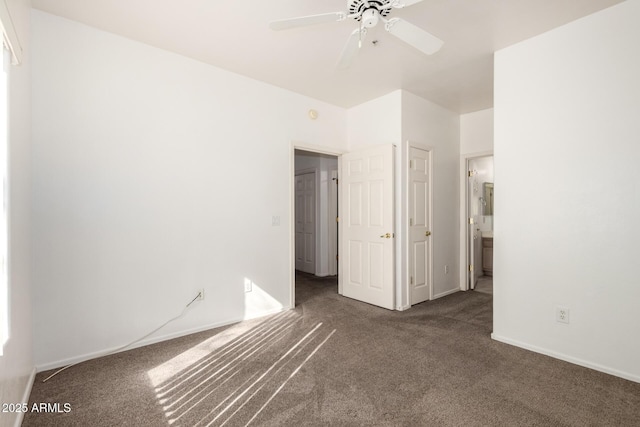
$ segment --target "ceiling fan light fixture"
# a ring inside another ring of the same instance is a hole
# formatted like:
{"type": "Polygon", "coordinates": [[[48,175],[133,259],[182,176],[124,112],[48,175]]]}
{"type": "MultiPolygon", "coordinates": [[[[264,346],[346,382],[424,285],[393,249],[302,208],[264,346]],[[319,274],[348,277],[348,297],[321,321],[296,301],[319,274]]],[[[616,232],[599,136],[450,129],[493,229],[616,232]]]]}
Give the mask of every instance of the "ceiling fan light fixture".
{"type": "Polygon", "coordinates": [[[366,28],[372,28],[376,26],[380,18],[380,14],[377,9],[371,8],[364,11],[362,15],[362,26],[366,28]]]}

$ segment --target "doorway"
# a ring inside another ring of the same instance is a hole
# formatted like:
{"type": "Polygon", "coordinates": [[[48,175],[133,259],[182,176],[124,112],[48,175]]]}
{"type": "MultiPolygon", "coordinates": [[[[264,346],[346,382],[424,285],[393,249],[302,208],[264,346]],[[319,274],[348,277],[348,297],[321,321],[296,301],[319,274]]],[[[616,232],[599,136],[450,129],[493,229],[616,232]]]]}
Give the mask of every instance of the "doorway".
{"type": "Polygon", "coordinates": [[[295,280],[301,273],[317,277],[336,278],[325,283],[334,284],[338,293],[337,285],[338,265],[338,226],[337,222],[338,212],[338,155],[295,149],[294,154],[294,236],[295,280]]]}
{"type": "Polygon", "coordinates": [[[295,232],[295,171],[306,172],[310,169],[316,170],[316,269],[315,276],[321,277],[326,274],[335,274],[337,279],[337,294],[360,301],[390,309],[395,307],[395,287],[394,178],[395,146],[389,144],[358,149],[347,153],[326,151],[321,148],[293,143],[291,151],[290,211],[292,220],[290,238],[291,280],[290,307],[296,306],[295,232]],[[335,168],[337,160],[337,169],[329,168],[322,173],[322,160],[329,158],[335,168]],[[340,215],[346,217],[337,222],[338,202],[338,190],[340,194],[340,215]],[[330,203],[323,203],[322,194],[330,195],[330,203]],[[327,233],[318,229],[324,225],[331,231],[327,233]],[[320,166],[316,166],[317,158],[320,158],[320,166]],[[326,236],[326,245],[321,241],[326,236]],[[322,254],[328,254],[323,260],[322,254]],[[335,270],[329,270],[333,264],[335,270]],[[311,166],[306,162],[314,162],[311,166]]]}
{"type": "Polygon", "coordinates": [[[493,264],[494,214],[494,161],[493,154],[466,158],[466,181],[465,202],[466,228],[465,239],[467,267],[466,274],[465,289],[488,291],[492,289],[493,264]]]}

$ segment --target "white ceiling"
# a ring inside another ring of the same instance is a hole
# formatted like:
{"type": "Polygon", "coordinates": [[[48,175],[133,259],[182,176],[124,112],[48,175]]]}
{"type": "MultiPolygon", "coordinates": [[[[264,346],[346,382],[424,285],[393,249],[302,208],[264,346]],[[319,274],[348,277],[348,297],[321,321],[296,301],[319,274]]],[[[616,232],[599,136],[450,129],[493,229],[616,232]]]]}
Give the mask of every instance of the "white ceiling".
{"type": "Polygon", "coordinates": [[[426,56],[386,33],[380,24],[369,32],[367,39],[351,68],[338,71],[335,66],[348,36],[358,25],[351,20],[279,32],[270,31],[267,24],[273,20],[315,14],[347,10],[347,0],[275,0],[267,1],[245,0],[31,0],[35,8],[186,56],[302,94],[343,107],[350,107],[402,88],[462,114],[493,107],[493,52],[620,2],[623,0],[427,0],[404,9],[395,9],[390,16],[402,18],[432,33],[445,42],[443,49],[431,56],[426,56]]]}

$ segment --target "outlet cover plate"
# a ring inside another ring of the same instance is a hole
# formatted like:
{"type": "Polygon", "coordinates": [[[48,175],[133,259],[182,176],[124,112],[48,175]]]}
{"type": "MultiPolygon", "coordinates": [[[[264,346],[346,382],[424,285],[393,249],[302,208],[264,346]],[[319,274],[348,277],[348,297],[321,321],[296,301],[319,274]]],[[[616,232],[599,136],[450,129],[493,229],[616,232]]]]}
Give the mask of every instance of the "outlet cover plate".
{"type": "Polygon", "coordinates": [[[565,307],[557,306],[556,309],[556,320],[557,322],[569,324],[570,322],[570,311],[569,309],[565,307]]]}

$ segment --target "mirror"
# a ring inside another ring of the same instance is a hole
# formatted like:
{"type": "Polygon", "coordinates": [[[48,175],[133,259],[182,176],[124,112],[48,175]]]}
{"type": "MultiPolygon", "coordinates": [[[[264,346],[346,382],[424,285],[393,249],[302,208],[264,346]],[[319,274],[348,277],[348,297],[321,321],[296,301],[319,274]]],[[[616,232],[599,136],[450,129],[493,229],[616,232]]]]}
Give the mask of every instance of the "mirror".
{"type": "Polygon", "coordinates": [[[488,216],[492,216],[494,209],[494,183],[488,182],[483,183],[483,215],[488,216]]]}

